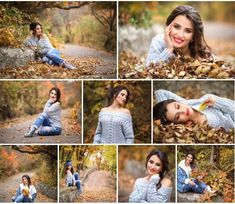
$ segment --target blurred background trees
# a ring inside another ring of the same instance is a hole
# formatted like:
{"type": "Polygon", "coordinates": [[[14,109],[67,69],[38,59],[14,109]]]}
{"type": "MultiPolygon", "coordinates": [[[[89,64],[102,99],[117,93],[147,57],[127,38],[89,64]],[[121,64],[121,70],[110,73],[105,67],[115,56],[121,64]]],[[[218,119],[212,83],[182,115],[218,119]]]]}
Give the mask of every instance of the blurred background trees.
{"type": "Polygon", "coordinates": [[[196,167],[199,171],[199,175],[206,175],[204,181],[208,185],[210,185],[213,189],[218,190],[217,195],[206,196],[202,195],[200,199],[201,202],[212,202],[218,200],[221,202],[230,202],[234,201],[234,145],[225,145],[201,146],[183,145],[185,146],[178,146],[177,159],[177,163],[184,159],[186,154],[190,153],[195,154],[195,161],[196,167]]]}
{"type": "Polygon", "coordinates": [[[38,21],[42,23],[44,32],[48,35],[54,46],[58,47],[60,42],[83,45],[84,46],[115,52],[116,50],[116,2],[68,2],[0,2],[0,22],[1,26],[0,33],[0,46],[9,46],[20,47],[26,36],[30,34],[29,25],[32,21],[38,21]]]}
{"type": "Polygon", "coordinates": [[[45,146],[47,145],[42,146],[36,145],[37,146],[32,145],[18,146],[14,145],[12,146],[0,146],[0,180],[3,180],[11,176],[20,172],[26,172],[35,171],[37,178],[33,178],[34,182],[36,180],[50,186],[57,187],[57,146],[45,146]]]}
{"type": "Polygon", "coordinates": [[[35,81],[2,81],[0,84],[0,93],[1,91],[0,100],[0,121],[3,121],[17,117],[36,114],[42,111],[46,102],[47,102],[49,96],[49,92],[52,87],[58,87],[61,92],[61,104],[62,108],[72,108],[71,113],[71,118],[75,119],[79,119],[80,115],[81,101],[81,82],[74,82],[66,81],[68,82],[50,81],[37,82],[35,81]]]}
{"type": "Polygon", "coordinates": [[[84,171],[88,169],[95,168],[98,170],[104,170],[109,171],[113,174],[115,175],[116,173],[116,146],[108,145],[110,146],[101,146],[103,145],[95,146],[82,145],[78,146],[60,146],[60,175],[62,178],[65,173],[65,168],[66,168],[65,164],[68,160],[72,161],[73,167],[74,167],[76,172],[84,171]]]}
{"type": "Polygon", "coordinates": [[[121,26],[127,24],[131,24],[137,27],[149,28],[155,23],[165,24],[166,19],[173,9],[180,5],[190,5],[199,10],[202,17],[204,21],[212,21],[227,22],[234,23],[235,15],[234,11],[235,9],[235,4],[232,2],[186,2],[188,1],[182,2],[163,2],[159,1],[154,2],[150,1],[151,2],[119,2],[119,23],[121,26]]]}
{"type": "Polygon", "coordinates": [[[132,120],[134,129],[135,139],[135,143],[150,143],[151,141],[150,134],[151,136],[151,116],[150,112],[151,106],[151,97],[150,90],[151,92],[151,87],[149,82],[139,81],[85,81],[84,84],[84,105],[83,109],[84,113],[83,118],[84,116],[84,139],[85,143],[93,143],[94,134],[98,123],[98,115],[101,109],[110,105],[113,100],[110,95],[112,88],[118,85],[123,85],[127,87],[130,92],[130,96],[128,102],[126,106],[130,111],[132,116],[132,120]]]}
{"type": "Polygon", "coordinates": [[[119,188],[118,198],[119,202],[128,202],[129,197],[133,189],[135,181],[138,178],[144,177],[148,174],[146,174],[146,169],[145,164],[147,155],[154,149],[162,151],[167,153],[169,164],[169,172],[166,174],[172,179],[173,183],[173,187],[171,199],[171,203],[175,201],[174,185],[175,175],[175,146],[160,146],[154,145],[148,146],[144,145],[126,146],[120,146],[119,144],[118,153],[118,184],[119,188]]]}

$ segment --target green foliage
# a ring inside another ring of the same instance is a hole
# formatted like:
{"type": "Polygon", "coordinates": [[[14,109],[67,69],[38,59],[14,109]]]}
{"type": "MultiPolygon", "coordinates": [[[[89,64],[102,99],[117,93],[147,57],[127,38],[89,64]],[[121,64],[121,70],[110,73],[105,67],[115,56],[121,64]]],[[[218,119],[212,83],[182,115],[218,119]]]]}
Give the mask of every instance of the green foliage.
{"type": "Polygon", "coordinates": [[[84,129],[85,141],[91,143],[97,126],[98,118],[98,114],[101,109],[110,105],[113,100],[110,95],[110,90],[114,87],[121,84],[125,86],[129,89],[130,93],[129,102],[125,105],[131,112],[134,130],[136,143],[150,143],[150,133],[151,129],[150,109],[151,96],[150,91],[150,82],[126,81],[105,81],[101,82],[95,81],[86,81],[84,84],[84,129]]]}
{"type": "Polygon", "coordinates": [[[130,19],[130,24],[131,24],[137,27],[142,27],[147,29],[147,28],[151,27],[153,23],[152,22],[152,13],[147,11],[145,11],[139,16],[140,15],[132,16],[130,19]]]}
{"type": "Polygon", "coordinates": [[[32,22],[34,18],[35,20],[35,15],[30,15],[24,12],[17,8],[13,7],[5,7],[2,5],[0,5],[0,16],[2,16],[2,18],[0,18],[1,29],[0,36],[0,46],[12,46],[17,47],[21,46],[25,39],[29,33],[29,29],[28,25],[31,20],[32,22]]]}

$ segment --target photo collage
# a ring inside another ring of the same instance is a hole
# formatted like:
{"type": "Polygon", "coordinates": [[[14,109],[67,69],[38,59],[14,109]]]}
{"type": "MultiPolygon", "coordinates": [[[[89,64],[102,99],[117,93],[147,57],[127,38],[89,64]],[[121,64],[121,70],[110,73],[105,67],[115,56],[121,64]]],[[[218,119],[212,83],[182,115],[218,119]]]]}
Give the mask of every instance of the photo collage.
{"type": "Polygon", "coordinates": [[[40,1],[11,1],[0,1],[0,198],[0,203],[149,203],[235,203],[235,198],[235,76],[235,1],[40,1]]]}

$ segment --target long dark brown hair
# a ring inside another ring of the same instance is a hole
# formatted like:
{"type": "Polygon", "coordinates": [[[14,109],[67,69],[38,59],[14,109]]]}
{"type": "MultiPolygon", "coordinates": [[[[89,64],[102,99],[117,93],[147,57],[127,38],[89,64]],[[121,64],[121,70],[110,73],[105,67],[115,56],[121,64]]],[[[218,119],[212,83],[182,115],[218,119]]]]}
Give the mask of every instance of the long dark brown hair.
{"type": "Polygon", "coordinates": [[[167,26],[171,24],[171,23],[177,16],[182,15],[192,22],[194,30],[193,36],[193,40],[189,43],[190,56],[194,58],[198,56],[202,58],[212,58],[211,49],[207,44],[204,37],[204,29],[201,17],[198,11],[194,8],[188,5],[182,5],[175,8],[168,17],[166,23],[167,26]]]}

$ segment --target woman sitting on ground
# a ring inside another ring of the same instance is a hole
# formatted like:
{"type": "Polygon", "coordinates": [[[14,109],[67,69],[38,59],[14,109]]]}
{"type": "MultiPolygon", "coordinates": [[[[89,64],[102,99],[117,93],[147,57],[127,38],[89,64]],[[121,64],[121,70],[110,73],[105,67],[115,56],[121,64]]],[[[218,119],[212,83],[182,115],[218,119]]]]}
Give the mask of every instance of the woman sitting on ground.
{"type": "Polygon", "coordinates": [[[42,31],[42,26],[41,24],[37,22],[34,22],[30,24],[30,31],[32,31],[32,35],[28,38],[27,38],[25,42],[26,46],[30,47],[31,49],[35,50],[36,55],[41,58],[44,63],[47,63],[51,65],[60,66],[69,69],[75,69],[75,67],[70,64],[62,59],[60,55],[60,52],[52,46],[48,38],[42,31]]]}
{"type": "Polygon", "coordinates": [[[191,173],[193,169],[195,169],[194,161],[195,159],[195,155],[191,153],[188,153],[184,159],[178,164],[177,173],[177,190],[182,193],[186,193],[187,192],[192,191],[196,193],[202,194],[207,192],[211,193],[215,193],[216,191],[217,190],[212,190],[210,186],[206,185],[205,183],[201,181],[201,177],[199,175],[198,178],[191,178],[191,173]]]}

